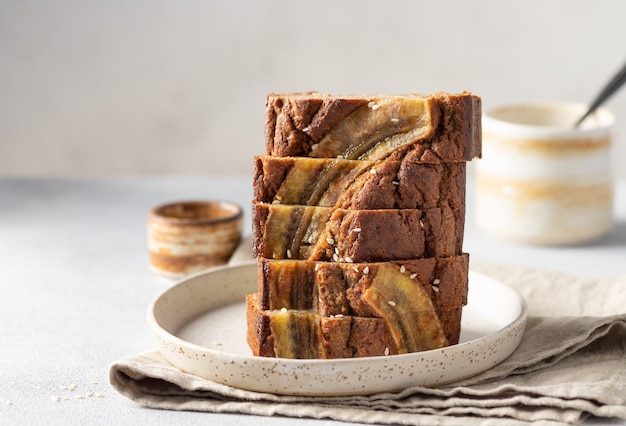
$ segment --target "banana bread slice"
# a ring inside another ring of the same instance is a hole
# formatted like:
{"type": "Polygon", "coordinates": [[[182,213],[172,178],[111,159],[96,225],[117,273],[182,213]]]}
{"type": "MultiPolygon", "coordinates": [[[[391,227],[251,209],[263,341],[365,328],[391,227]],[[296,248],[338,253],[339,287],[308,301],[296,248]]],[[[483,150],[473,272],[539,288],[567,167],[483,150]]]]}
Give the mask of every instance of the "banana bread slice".
{"type": "Polygon", "coordinates": [[[309,93],[269,94],[266,98],[266,153],[275,156],[289,156],[356,159],[369,160],[406,158],[410,161],[431,163],[468,161],[481,155],[481,98],[468,92],[459,94],[437,93],[430,95],[353,95],[339,96],[310,92],[309,93]]]}
{"type": "Polygon", "coordinates": [[[303,259],[307,260],[360,262],[456,256],[462,253],[465,208],[454,210],[448,207],[422,210],[411,209],[361,210],[320,207],[254,203],[252,207],[253,239],[253,256],[275,259],[303,259]]]}
{"type": "Polygon", "coordinates": [[[258,202],[360,209],[426,209],[438,207],[448,207],[459,210],[465,206],[466,175],[466,163],[426,164],[405,161],[363,161],[261,156],[256,156],[253,183],[254,201],[258,202]]]}
{"type": "Polygon", "coordinates": [[[439,316],[434,311],[424,311],[410,317],[417,322],[403,321],[403,324],[390,324],[386,319],[350,316],[338,316],[326,317],[311,311],[282,309],[278,310],[264,310],[259,307],[256,294],[246,295],[247,342],[255,356],[308,359],[324,359],[361,357],[390,355],[441,348],[458,342],[460,331],[461,308],[448,311],[439,316]]]}
{"type": "MultiPolygon", "coordinates": [[[[447,258],[431,258],[389,262],[355,263],[339,263],[285,260],[258,259],[258,290],[260,307],[265,310],[278,310],[283,308],[299,310],[311,310],[325,316],[338,315],[353,315],[365,317],[380,316],[376,309],[375,303],[367,293],[389,293],[389,301],[398,306],[404,304],[406,309],[417,309],[412,304],[418,298],[428,298],[434,311],[441,312],[464,306],[467,302],[469,255],[465,253],[459,256],[447,258]]],[[[430,306],[425,310],[432,310],[430,306]]]]}

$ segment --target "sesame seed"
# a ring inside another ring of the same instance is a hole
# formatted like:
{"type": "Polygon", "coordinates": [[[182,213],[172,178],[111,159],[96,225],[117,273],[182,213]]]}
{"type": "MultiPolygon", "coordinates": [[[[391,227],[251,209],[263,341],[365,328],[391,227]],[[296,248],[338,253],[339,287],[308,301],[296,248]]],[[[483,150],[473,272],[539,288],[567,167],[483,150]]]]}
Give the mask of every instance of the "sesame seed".
{"type": "Polygon", "coordinates": [[[329,237],[327,237],[326,240],[327,243],[331,245],[333,245],[335,242],[333,238],[329,237]]]}
{"type": "Polygon", "coordinates": [[[422,220],[420,218],[419,223],[419,224],[422,229],[424,228],[424,224],[422,220]]]}
{"type": "Polygon", "coordinates": [[[95,381],[90,381],[89,384],[94,385],[96,385],[100,383],[96,381],[95,381]]]}
{"type": "Polygon", "coordinates": [[[66,390],[69,388],[65,385],[61,385],[60,387],[59,385],[59,389],[62,390],[66,390]]]}
{"type": "Polygon", "coordinates": [[[335,262],[338,262],[339,260],[339,255],[338,257],[337,253],[334,253],[332,257],[335,262]]]}
{"type": "Polygon", "coordinates": [[[439,288],[437,286],[433,285],[431,286],[433,290],[433,291],[438,292],[439,292],[439,288]]]}
{"type": "Polygon", "coordinates": [[[394,307],[396,306],[396,302],[395,301],[391,301],[391,300],[387,302],[390,306],[394,307]]]}
{"type": "Polygon", "coordinates": [[[357,227],[358,228],[354,228],[352,231],[356,233],[360,233],[361,232],[361,228],[357,227]]]}
{"type": "Polygon", "coordinates": [[[343,159],[344,157],[344,156],[340,154],[335,158],[339,159],[343,159]]]}
{"type": "Polygon", "coordinates": [[[393,123],[398,123],[399,121],[399,119],[397,118],[392,118],[389,120],[393,123]]]}
{"type": "Polygon", "coordinates": [[[334,253],[338,255],[339,255],[339,250],[336,246],[334,249],[334,253]]]}
{"type": "Polygon", "coordinates": [[[291,259],[292,255],[291,250],[287,249],[286,254],[287,254],[287,258],[291,259]]]}
{"type": "Polygon", "coordinates": [[[59,399],[63,401],[67,401],[71,398],[65,396],[63,397],[62,397],[59,399]]]}
{"type": "Polygon", "coordinates": [[[346,256],[345,258],[345,262],[350,263],[351,263],[354,261],[350,258],[352,257],[346,256]]]}
{"type": "Polygon", "coordinates": [[[353,271],[358,273],[359,271],[358,267],[357,266],[353,266],[353,271]]]}
{"type": "Polygon", "coordinates": [[[88,390],[85,394],[86,397],[91,397],[93,396],[93,392],[89,391],[88,390]]]}
{"type": "Polygon", "coordinates": [[[317,263],[315,266],[314,270],[317,271],[318,271],[321,266],[321,264],[317,263]]]}
{"type": "Polygon", "coordinates": [[[416,275],[418,274],[414,273],[410,275],[410,279],[414,279],[418,276],[416,275]]]}
{"type": "Polygon", "coordinates": [[[284,307],[282,308],[281,308],[280,312],[283,313],[287,313],[287,309],[284,307]]]}
{"type": "Polygon", "coordinates": [[[373,101],[371,101],[367,104],[368,108],[372,108],[375,105],[377,104],[373,101]]]}
{"type": "Polygon", "coordinates": [[[342,318],[345,316],[342,314],[337,314],[333,316],[336,318],[342,318]]]}
{"type": "Polygon", "coordinates": [[[69,385],[67,389],[71,391],[75,390],[77,387],[77,385],[76,384],[73,384],[69,385]]]}
{"type": "Polygon", "coordinates": [[[398,186],[399,185],[399,181],[394,181],[396,180],[392,181],[392,184],[398,186]]]}
{"type": "Polygon", "coordinates": [[[220,347],[223,345],[221,342],[216,341],[212,343],[214,344],[212,345],[220,347]]]}
{"type": "Polygon", "coordinates": [[[311,147],[311,151],[313,151],[317,149],[319,145],[320,144],[315,143],[317,144],[313,144],[311,147]]]}
{"type": "Polygon", "coordinates": [[[373,111],[377,110],[380,106],[377,104],[375,104],[371,106],[371,108],[373,111]]]}
{"type": "Polygon", "coordinates": [[[400,268],[400,273],[405,273],[406,269],[404,265],[401,265],[400,268]]]}
{"type": "Polygon", "coordinates": [[[386,347],[384,351],[384,355],[387,356],[390,354],[390,351],[388,347],[386,347]]]}
{"type": "Polygon", "coordinates": [[[366,266],[365,267],[363,270],[363,274],[366,275],[369,273],[369,268],[370,267],[366,266]]]}
{"type": "Polygon", "coordinates": [[[59,396],[55,396],[57,395],[51,397],[51,399],[52,401],[57,402],[61,401],[61,397],[59,396]]]}
{"type": "Polygon", "coordinates": [[[272,204],[280,204],[280,200],[279,200],[276,199],[272,201],[272,204]]]}
{"type": "Polygon", "coordinates": [[[371,174],[375,174],[378,172],[376,170],[372,168],[371,170],[370,168],[370,172],[371,174]]]}
{"type": "Polygon", "coordinates": [[[438,285],[440,284],[440,280],[439,279],[435,279],[432,284],[434,285],[438,285]]]}
{"type": "Polygon", "coordinates": [[[105,395],[101,393],[97,393],[95,396],[99,398],[104,398],[105,395]]]}
{"type": "Polygon", "coordinates": [[[80,395],[80,394],[76,396],[76,399],[84,399],[84,395],[80,395]]]}
{"type": "Polygon", "coordinates": [[[304,127],[302,130],[302,132],[305,132],[306,133],[310,131],[310,128],[307,126],[308,127],[304,127]]]}

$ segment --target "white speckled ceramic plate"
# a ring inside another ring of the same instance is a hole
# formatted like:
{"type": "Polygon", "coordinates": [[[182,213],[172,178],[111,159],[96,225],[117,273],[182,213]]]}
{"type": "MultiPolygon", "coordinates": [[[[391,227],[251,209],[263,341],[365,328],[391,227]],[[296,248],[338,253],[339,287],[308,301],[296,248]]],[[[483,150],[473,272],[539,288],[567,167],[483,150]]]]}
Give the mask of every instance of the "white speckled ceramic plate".
{"type": "Polygon", "coordinates": [[[238,266],[218,268],[187,278],[165,291],[154,300],[148,312],[149,323],[157,338],[162,354],[174,365],[186,372],[233,387],[254,391],[294,395],[350,395],[397,391],[413,386],[435,386],[452,382],[478,374],[502,362],[516,349],[524,331],[527,310],[525,301],[517,292],[499,282],[480,274],[470,272],[468,303],[463,312],[460,343],[446,348],[415,353],[375,357],[329,360],[300,360],[258,357],[252,356],[245,339],[246,327],[244,295],[257,291],[257,269],[255,263],[238,266]]]}

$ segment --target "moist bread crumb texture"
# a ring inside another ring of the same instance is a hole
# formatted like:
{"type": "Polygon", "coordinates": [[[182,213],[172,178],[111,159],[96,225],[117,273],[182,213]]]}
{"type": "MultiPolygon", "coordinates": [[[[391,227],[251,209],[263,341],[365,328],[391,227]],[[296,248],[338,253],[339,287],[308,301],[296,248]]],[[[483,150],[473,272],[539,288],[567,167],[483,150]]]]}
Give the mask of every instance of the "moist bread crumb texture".
{"type": "Polygon", "coordinates": [[[463,305],[467,304],[469,255],[462,250],[465,214],[466,162],[481,155],[481,99],[471,93],[391,96],[337,96],[312,92],[268,95],[266,101],[266,153],[254,158],[252,221],[253,225],[253,251],[258,263],[258,292],[246,296],[247,342],[255,356],[325,359],[391,355],[435,349],[458,343],[463,305]]]}

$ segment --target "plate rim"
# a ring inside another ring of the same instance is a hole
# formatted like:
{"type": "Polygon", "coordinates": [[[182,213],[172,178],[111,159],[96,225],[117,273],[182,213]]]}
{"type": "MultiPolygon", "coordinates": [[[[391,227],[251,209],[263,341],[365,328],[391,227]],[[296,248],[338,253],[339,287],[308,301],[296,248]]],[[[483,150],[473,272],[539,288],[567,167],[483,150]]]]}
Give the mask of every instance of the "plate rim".
{"type": "MultiPolygon", "coordinates": [[[[327,366],[345,367],[369,361],[400,362],[410,360],[418,356],[429,358],[452,351],[461,351],[495,335],[505,334],[509,330],[525,326],[528,314],[528,306],[526,300],[518,291],[496,279],[479,272],[469,269],[470,286],[472,276],[478,277],[482,280],[489,281],[508,291],[519,302],[519,314],[513,319],[497,330],[470,340],[441,348],[412,353],[353,358],[319,359],[295,359],[244,355],[199,345],[188,341],[176,335],[171,333],[161,326],[155,317],[155,308],[158,302],[176,287],[189,284],[190,281],[199,279],[227,269],[241,269],[250,268],[258,264],[253,260],[235,265],[224,265],[190,275],[182,279],[160,292],[150,303],[147,314],[148,323],[152,332],[159,342],[159,350],[167,360],[181,370],[185,371],[182,367],[175,364],[164,353],[164,340],[176,345],[185,346],[196,351],[204,353],[217,360],[225,360],[237,362],[252,362],[263,367],[288,369],[327,366]]],[[[468,376],[460,377],[451,382],[455,382],[481,373],[500,363],[510,356],[519,345],[524,329],[522,327],[519,338],[515,343],[512,350],[490,367],[468,376]]],[[[293,395],[319,395],[319,393],[287,393],[293,395]]],[[[441,386],[446,383],[438,383],[431,386],[441,386]]],[[[339,395],[348,395],[343,392],[339,395]]]]}

